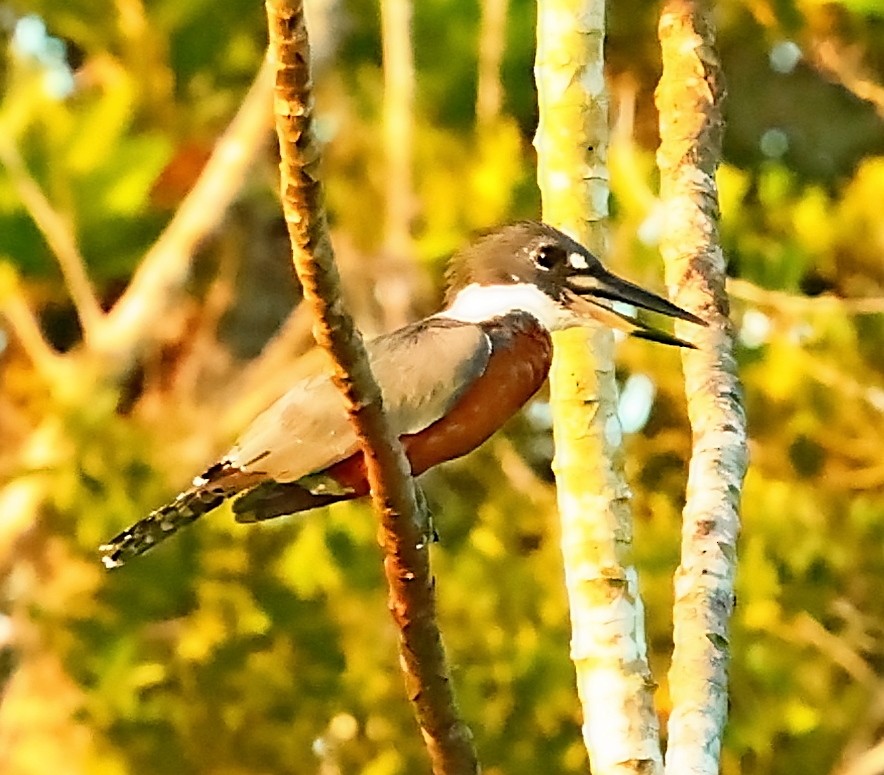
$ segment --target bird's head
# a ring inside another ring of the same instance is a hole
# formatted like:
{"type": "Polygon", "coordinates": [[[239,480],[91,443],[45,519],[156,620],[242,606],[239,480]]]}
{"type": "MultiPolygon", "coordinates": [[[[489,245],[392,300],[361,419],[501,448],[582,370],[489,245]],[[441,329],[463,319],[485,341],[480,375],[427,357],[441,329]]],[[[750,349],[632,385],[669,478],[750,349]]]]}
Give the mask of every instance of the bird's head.
{"type": "Polygon", "coordinates": [[[701,319],[663,298],[609,272],[596,257],[580,244],[552,226],[534,221],[522,221],[499,228],[482,236],[454,256],[449,267],[447,305],[444,316],[476,323],[517,309],[530,313],[551,331],[581,325],[592,319],[635,336],[681,346],[692,346],[614,308],[612,302],[620,302],[649,310],[667,316],[705,325],[701,319]]]}

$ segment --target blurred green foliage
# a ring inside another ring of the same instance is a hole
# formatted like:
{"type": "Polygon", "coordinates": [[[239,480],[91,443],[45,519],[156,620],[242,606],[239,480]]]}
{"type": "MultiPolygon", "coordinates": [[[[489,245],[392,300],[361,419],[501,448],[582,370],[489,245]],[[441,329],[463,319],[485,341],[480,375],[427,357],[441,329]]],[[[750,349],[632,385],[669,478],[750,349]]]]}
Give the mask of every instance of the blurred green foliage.
{"type": "MultiPolygon", "coordinates": [[[[16,339],[0,338],[0,465],[6,505],[40,487],[40,506],[3,559],[3,697],[0,706],[0,762],[5,773],[410,773],[426,771],[425,753],[402,688],[371,514],[364,503],[258,526],[238,527],[224,510],[124,570],[106,575],[95,557],[97,544],[171,495],[231,440],[225,418],[243,370],[241,337],[257,336],[290,305],[291,287],[273,281],[288,261],[274,196],[274,158],[269,152],[222,229],[201,248],[190,290],[133,376],[120,388],[78,392],[76,369],[61,394],[36,376],[16,339]],[[230,298],[218,309],[218,277],[230,281],[230,298]]],[[[839,41],[858,77],[882,81],[884,42],[879,2],[730,2],[717,4],[721,50],[729,80],[730,118],[721,183],[722,237],[733,275],[754,285],[736,287],[733,313],[752,436],[752,468],[746,483],[725,773],[826,773],[862,754],[884,735],[884,464],[879,436],[884,410],[884,318],[815,296],[884,297],[884,123],[871,107],[802,58],[789,72],[771,72],[770,50],[788,40],[807,52],[821,40],[839,41]]],[[[196,176],[257,68],[265,40],[265,16],[254,3],[177,0],[57,3],[22,0],[1,7],[4,45],[0,137],[16,146],[38,184],[71,226],[105,307],[112,304],[196,176]],[[76,73],[69,94],[52,93],[51,65],[20,41],[18,22],[31,13],[65,44],[76,73]]],[[[582,772],[587,767],[568,651],[569,630],[549,469],[550,437],[534,411],[472,456],[424,477],[443,540],[433,551],[441,617],[458,692],[488,773],[582,772]]],[[[473,126],[480,11],[474,2],[415,3],[414,46],[417,56],[415,253],[423,270],[439,281],[444,258],[474,229],[538,213],[534,176],[533,3],[512,0],[502,70],[504,113],[480,132],[473,126]]],[[[335,234],[359,258],[344,270],[365,271],[380,255],[385,169],[380,127],[382,84],[377,6],[362,0],[330,4],[317,97],[326,146],[325,173],[335,234]]],[[[679,519],[689,446],[676,353],[632,341],[620,347],[621,374],[648,373],[658,389],[648,426],[628,439],[629,475],[635,490],[636,546],[661,715],[669,713],[666,672],[671,645],[671,577],[678,560],[679,519]]],[[[621,120],[611,148],[613,207],[611,264],[640,282],[659,285],[652,94],[659,64],[651,9],[632,0],[610,5],[609,77],[621,120]]],[[[5,171],[0,171],[0,295],[23,289],[53,344],[65,348],[78,339],[75,317],[54,260],[5,171]]]]}

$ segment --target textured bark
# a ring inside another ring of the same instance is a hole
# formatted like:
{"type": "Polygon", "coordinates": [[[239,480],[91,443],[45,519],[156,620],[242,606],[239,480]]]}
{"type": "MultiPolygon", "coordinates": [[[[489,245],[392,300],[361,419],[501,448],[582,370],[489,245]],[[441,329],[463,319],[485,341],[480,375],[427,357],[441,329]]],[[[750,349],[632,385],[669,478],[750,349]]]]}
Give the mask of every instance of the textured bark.
{"type": "Polygon", "coordinates": [[[734,339],[725,287],[725,259],[718,241],[718,201],[714,175],[721,156],[723,82],[707,5],[693,0],[670,0],[664,4],[659,27],[664,72],[657,93],[661,139],[657,160],[661,173],[661,196],[666,208],[666,227],[661,245],[669,288],[677,288],[676,303],[707,320],[710,327],[690,332],[697,349],[682,354],[689,414],[693,432],[693,448],[683,520],[681,563],[675,575],[674,654],[669,677],[673,708],[669,723],[666,772],[675,775],[716,775],[719,771],[719,756],[727,709],[728,622],[733,609],[740,494],[747,463],[747,436],[741,389],[733,349],[734,339]]]}
{"type": "MultiPolygon", "coordinates": [[[[624,479],[620,427],[616,412],[617,394],[613,361],[613,337],[609,329],[573,329],[556,335],[551,381],[556,456],[554,464],[562,526],[562,544],[572,623],[572,654],[584,716],[583,734],[594,775],[662,772],[657,719],[653,705],[654,684],[647,661],[643,609],[631,556],[632,529],[628,487],[624,479]]],[[[540,123],[536,140],[544,219],[569,233],[603,256],[608,202],[607,147],[607,95],[603,71],[604,3],[599,0],[540,0],[536,73],[540,104],[540,123]]]]}
{"type": "Polygon", "coordinates": [[[470,731],[459,717],[435,615],[434,582],[430,574],[428,550],[419,524],[413,479],[399,441],[391,432],[383,412],[380,392],[369,368],[362,340],[341,302],[339,279],[332,254],[318,173],[320,151],[313,132],[309,49],[301,2],[294,0],[268,0],[267,7],[272,56],[275,60],[275,110],[281,153],[281,182],[284,211],[292,243],[295,267],[303,286],[305,300],[315,312],[314,335],[335,362],[335,381],[342,393],[363,450],[374,502],[380,517],[385,570],[390,590],[390,608],[399,630],[400,657],[407,690],[423,734],[435,773],[471,773],[479,771],[470,731]]]}

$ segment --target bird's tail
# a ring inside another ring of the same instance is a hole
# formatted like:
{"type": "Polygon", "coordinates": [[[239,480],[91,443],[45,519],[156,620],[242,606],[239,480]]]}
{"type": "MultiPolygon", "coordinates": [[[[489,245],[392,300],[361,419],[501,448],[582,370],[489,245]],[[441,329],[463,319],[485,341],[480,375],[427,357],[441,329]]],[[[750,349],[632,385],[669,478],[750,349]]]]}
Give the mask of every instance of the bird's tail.
{"type": "Polygon", "coordinates": [[[178,495],[173,501],[155,510],[99,548],[102,561],[107,568],[115,568],[152,548],[179,530],[215,508],[230,497],[255,484],[255,479],[223,462],[213,466],[201,476],[195,479],[192,486],[178,495]]]}

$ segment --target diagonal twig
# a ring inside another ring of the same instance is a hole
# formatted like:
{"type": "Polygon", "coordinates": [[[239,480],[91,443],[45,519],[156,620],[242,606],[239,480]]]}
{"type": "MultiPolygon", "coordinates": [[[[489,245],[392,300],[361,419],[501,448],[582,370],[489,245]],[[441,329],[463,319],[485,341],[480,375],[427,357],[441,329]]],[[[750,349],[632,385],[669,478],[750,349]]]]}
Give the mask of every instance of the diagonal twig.
{"type": "Polygon", "coordinates": [[[435,613],[434,581],[430,573],[428,550],[417,519],[420,512],[407,460],[384,415],[380,391],[371,372],[361,337],[340,301],[340,284],[328,233],[318,169],[320,152],[313,132],[309,44],[301,0],[268,0],[266,5],[275,76],[275,112],[281,152],[281,183],[283,206],[292,244],[294,264],[315,319],[314,334],[335,362],[335,382],[341,391],[362,448],[375,507],[380,517],[385,570],[390,592],[390,609],[399,628],[400,655],[408,692],[436,773],[474,773],[479,771],[470,731],[458,715],[435,613]]]}
{"type": "Polygon", "coordinates": [[[103,318],[103,314],[87,272],[85,261],[78,248],[74,234],[68,222],[52,205],[28,169],[17,149],[10,142],[0,142],[0,161],[6,169],[17,194],[52,251],[57,260],[79,319],[84,338],[88,342],[94,335],[103,318]]]}
{"type": "Polygon", "coordinates": [[[35,313],[23,295],[16,289],[11,289],[4,292],[0,298],[0,318],[5,319],[11,332],[16,338],[38,373],[50,383],[56,382],[64,357],[50,345],[43,334],[35,313]]]}
{"type": "Polygon", "coordinates": [[[233,397],[224,410],[218,423],[221,437],[225,438],[240,430],[263,409],[267,407],[300,377],[305,375],[299,371],[302,355],[315,344],[311,332],[311,312],[305,304],[298,304],[276,333],[267,343],[260,354],[245,366],[229,391],[229,395],[233,397]]]}
{"type": "Polygon", "coordinates": [[[884,118],[884,86],[877,82],[871,69],[865,66],[862,61],[862,50],[857,47],[848,47],[833,37],[812,37],[807,47],[808,61],[829,81],[839,84],[859,99],[872,105],[879,117],[884,118]]]}
{"type": "Polygon", "coordinates": [[[125,374],[161,319],[174,303],[189,276],[194,253],[202,240],[221,224],[229,207],[246,181],[246,176],[270,132],[270,108],[272,87],[270,63],[265,60],[234,119],[218,141],[198,180],[179,207],[164,231],[146,254],[127,289],[108,314],[93,349],[110,363],[116,374],[125,374]]]}
{"type": "Polygon", "coordinates": [[[761,306],[799,313],[840,311],[849,315],[863,315],[884,314],[884,297],[874,296],[857,298],[853,297],[847,298],[826,294],[815,296],[804,296],[788,292],[764,288],[746,280],[734,278],[727,278],[727,290],[730,295],[761,306]]]}

